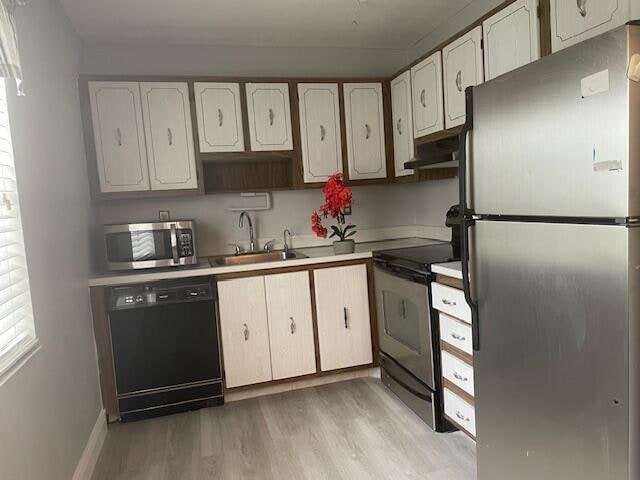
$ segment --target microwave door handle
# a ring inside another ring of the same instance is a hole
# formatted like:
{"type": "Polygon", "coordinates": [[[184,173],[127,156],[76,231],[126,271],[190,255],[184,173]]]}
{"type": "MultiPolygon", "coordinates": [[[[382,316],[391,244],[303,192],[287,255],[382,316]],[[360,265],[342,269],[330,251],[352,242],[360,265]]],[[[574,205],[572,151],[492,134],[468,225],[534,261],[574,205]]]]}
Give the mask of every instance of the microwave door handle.
{"type": "Polygon", "coordinates": [[[466,112],[466,120],[459,137],[459,177],[460,205],[462,209],[462,218],[460,226],[461,232],[461,256],[463,288],[466,302],[470,305],[472,320],[472,331],[473,347],[474,351],[478,351],[480,347],[478,311],[478,304],[473,298],[471,290],[471,283],[469,277],[469,228],[473,226],[477,217],[472,210],[467,207],[467,154],[466,143],[468,134],[473,128],[473,87],[468,87],[465,92],[466,112]]]}
{"type": "Polygon", "coordinates": [[[171,224],[170,231],[171,246],[173,261],[173,263],[177,265],[179,262],[177,242],[177,233],[176,226],[175,224],[171,224]]]}

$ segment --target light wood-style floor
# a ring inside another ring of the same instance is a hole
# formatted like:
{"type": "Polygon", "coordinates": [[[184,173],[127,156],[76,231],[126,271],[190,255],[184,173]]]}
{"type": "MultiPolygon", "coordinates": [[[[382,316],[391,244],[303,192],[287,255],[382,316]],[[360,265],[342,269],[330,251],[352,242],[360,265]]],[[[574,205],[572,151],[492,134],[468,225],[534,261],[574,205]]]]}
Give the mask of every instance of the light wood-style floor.
{"type": "Polygon", "coordinates": [[[390,479],[475,480],[475,443],[461,433],[437,434],[432,431],[375,378],[364,378],[231,403],[224,406],[138,422],[111,426],[92,480],[271,479],[390,479]]]}

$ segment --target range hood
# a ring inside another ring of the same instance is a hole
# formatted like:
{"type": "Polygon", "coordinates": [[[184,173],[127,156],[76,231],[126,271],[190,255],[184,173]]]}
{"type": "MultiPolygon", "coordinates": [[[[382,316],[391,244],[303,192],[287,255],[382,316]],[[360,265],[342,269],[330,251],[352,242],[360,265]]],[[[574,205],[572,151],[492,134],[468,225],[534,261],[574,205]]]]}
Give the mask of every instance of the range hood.
{"type": "Polygon", "coordinates": [[[459,126],[453,128],[422,137],[415,140],[415,155],[413,159],[403,165],[405,169],[420,169],[449,168],[458,166],[457,154],[459,147],[459,136],[463,126],[459,126]]]}

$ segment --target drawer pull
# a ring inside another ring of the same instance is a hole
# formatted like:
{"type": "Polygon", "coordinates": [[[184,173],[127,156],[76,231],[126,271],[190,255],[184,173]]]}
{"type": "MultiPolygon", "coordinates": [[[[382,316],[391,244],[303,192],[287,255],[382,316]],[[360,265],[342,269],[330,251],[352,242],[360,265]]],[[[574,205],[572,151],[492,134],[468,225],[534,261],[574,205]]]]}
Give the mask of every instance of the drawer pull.
{"type": "Polygon", "coordinates": [[[468,378],[460,374],[456,371],[454,371],[453,374],[453,376],[457,379],[461,381],[466,382],[468,381],[468,378]]]}
{"type": "Polygon", "coordinates": [[[249,331],[248,327],[246,323],[243,324],[243,328],[244,340],[247,341],[248,341],[249,337],[249,331]]]}
{"type": "Polygon", "coordinates": [[[458,304],[454,301],[451,301],[446,299],[442,299],[442,303],[449,306],[455,306],[458,304]]]}
{"type": "Polygon", "coordinates": [[[296,328],[296,326],[295,321],[293,317],[290,317],[290,330],[292,335],[295,334],[296,328]]]}
{"type": "Polygon", "coordinates": [[[460,335],[454,332],[453,332],[449,335],[454,339],[460,341],[465,341],[466,339],[466,337],[460,335]]]}
{"type": "Polygon", "coordinates": [[[576,0],[578,11],[579,9],[579,12],[582,17],[586,17],[587,15],[586,0],[576,0]]]}
{"type": "Polygon", "coordinates": [[[470,422],[470,418],[461,413],[460,411],[456,410],[455,414],[457,418],[465,422],[470,422]]]}
{"type": "Polygon", "coordinates": [[[222,127],[223,125],[223,113],[221,109],[218,109],[218,115],[219,127],[222,127]]]}

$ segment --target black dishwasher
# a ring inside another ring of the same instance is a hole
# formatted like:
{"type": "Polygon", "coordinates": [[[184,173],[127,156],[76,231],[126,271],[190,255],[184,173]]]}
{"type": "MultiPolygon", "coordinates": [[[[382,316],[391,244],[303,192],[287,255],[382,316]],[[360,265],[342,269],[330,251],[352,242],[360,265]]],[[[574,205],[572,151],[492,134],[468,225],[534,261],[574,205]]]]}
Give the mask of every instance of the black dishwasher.
{"type": "Polygon", "coordinates": [[[116,382],[117,396],[121,419],[125,421],[175,413],[223,403],[223,395],[218,328],[214,292],[209,282],[193,281],[170,281],[113,288],[110,293],[109,306],[109,321],[116,382]]]}

